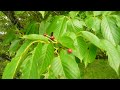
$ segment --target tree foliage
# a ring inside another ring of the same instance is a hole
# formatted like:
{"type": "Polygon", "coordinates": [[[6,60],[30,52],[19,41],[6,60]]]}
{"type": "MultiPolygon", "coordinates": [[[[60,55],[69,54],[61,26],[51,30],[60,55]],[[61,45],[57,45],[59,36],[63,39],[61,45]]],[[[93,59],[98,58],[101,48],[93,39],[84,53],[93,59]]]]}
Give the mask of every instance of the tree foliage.
{"type": "MultiPolygon", "coordinates": [[[[95,62],[94,61],[98,54],[99,56],[98,50],[99,50],[103,51],[108,58],[109,65],[115,70],[119,76],[120,56],[119,46],[120,42],[120,19],[119,12],[115,11],[21,11],[17,11],[7,12],[3,11],[3,12],[7,17],[6,21],[9,27],[8,28],[4,27],[6,33],[4,39],[6,39],[2,42],[4,46],[8,46],[8,55],[12,56],[11,62],[9,62],[4,70],[2,78],[5,79],[10,79],[17,78],[18,71],[20,73],[19,78],[20,79],[42,79],[40,78],[49,79],[77,79],[81,78],[81,71],[76,60],[77,57],[82,64],[83,62],[86,68],[89,63],[95,62]],[[69,54],[68,49],[72,50],[69,54]],[[24,28],[19,28],[22,26],[24,28]]],[[[3,26],[5,25],[0,25],[3,26]]]]}

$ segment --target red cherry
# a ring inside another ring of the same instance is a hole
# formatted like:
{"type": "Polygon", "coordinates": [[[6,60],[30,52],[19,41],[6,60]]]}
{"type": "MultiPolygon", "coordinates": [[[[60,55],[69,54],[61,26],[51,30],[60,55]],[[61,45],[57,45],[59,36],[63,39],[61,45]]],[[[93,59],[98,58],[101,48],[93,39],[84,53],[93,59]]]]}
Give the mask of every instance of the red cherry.
{"type": "Polygon", "coordinates": [[[67,51],[68,53],[72,53],[72,49],[68,49],[67,51]]]}
{"type": "Polygon", "coordinates": [[[53,36],[51,36],[50,39],[53,40],[56,38],[53,36]]]}

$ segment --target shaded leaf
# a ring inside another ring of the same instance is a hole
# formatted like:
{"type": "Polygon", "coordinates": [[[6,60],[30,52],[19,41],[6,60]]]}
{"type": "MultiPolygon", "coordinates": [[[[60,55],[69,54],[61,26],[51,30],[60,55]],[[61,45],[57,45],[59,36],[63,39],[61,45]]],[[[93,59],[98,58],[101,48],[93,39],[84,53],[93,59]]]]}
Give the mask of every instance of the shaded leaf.
{"type": "Polygon", "coordinates": [[[85,65],[86,68],[88,64],[88,63],[92,63],[95,59],[97,52],[97,47],[92,44],[91,43],[88,47],[87,52],[86,50],[85,56],[83,60],[85,65]]]}
{"type": "Polygon", "coordinates": [[[25,29],[25,31],[24,31],[26,35],[31,34],[38,34],[39,30],[39,25],[40,27],[39,23],[38,23],[34,21],[33,21],[29,23],[25,29]]]}

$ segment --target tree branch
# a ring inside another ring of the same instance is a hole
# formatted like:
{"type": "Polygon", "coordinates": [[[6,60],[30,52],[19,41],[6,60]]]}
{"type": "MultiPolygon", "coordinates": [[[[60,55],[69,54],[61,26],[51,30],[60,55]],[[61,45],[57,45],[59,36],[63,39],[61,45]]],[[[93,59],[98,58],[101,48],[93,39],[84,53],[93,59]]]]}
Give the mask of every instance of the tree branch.
{"type": "Polygon", "coordinates": [[[19,30],[24,28],[23,27],[20,23],[19,21],[15,16],[15,15],[14,11],[2,11],[10,20],[14,25],[17,25],[17,27],[19,30]]]}

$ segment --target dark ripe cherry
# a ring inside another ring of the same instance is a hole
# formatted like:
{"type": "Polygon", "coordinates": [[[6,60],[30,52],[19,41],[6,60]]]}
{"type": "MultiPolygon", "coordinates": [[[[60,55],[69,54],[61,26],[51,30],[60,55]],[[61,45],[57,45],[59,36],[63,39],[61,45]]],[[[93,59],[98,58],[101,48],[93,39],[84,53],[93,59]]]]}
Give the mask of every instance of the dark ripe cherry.
{"type": "Polygon", "coordinates": [[[67,51],[68,53],[72,53],[72,49],[68,49],[67,51]]]}
{"type": "Polygon", "coordinates": [[[50,39],[53,40],[56,38],[53,36],[51,36],[50,39]]]}

